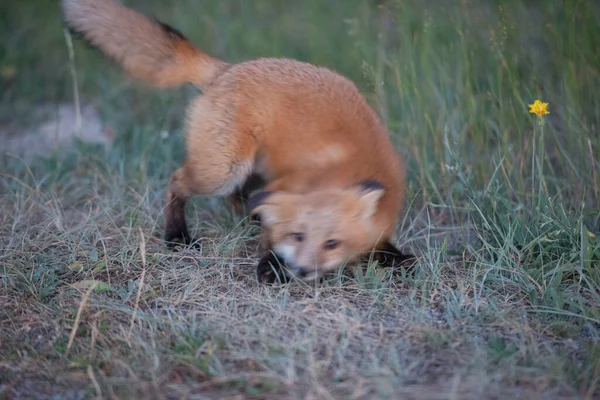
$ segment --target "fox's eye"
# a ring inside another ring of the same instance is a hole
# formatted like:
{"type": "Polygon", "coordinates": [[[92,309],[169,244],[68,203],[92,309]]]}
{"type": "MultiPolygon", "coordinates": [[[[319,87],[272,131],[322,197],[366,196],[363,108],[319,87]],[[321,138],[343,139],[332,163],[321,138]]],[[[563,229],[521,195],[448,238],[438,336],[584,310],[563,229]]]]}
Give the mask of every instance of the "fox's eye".
{"type": "Polygon", "coordinates": [[[304,239],[304,233],[298,232],[296,232],[291,234],[291,236],[298,242],[302,242],[304,239]]]}
{"type": "Polygon", "coordinates": [[[339,245],[339,241],[332,239],[331,239],[326,242],[325,241],[324,248],[327,250],[332,250],[338,247],[339,245]]]}

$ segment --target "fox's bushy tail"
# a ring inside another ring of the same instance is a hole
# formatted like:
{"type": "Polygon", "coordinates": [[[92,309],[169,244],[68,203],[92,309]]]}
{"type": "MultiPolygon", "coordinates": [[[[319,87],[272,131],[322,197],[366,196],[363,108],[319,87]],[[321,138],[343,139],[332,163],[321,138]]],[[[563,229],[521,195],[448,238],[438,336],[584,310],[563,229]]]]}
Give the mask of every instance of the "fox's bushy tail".
{"type": "Polygon", "coordinates": [[[189,83],[200,86],[209,81],[226,63],[210,56],[196,47],[182,34],[169,26],[151,18],[112,0],[61,0],[65,21],[71,30],[79,34],[109,57],[121,65],[128,74],[151,85],[159,87],[171,87],[189,83]]]}

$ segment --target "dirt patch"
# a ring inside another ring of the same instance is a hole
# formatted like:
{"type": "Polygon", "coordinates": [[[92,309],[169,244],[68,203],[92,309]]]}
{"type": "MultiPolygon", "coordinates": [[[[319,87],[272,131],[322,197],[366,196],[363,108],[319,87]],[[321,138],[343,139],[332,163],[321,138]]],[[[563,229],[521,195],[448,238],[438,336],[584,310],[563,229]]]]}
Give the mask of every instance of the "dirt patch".
{"type": "Polygon", "coordinates": [[[45,156],[57,150],[65,151],[71,148],[76,139],[86,143],[99,144],[109,147],[112,143],[113,137],[111,129],[102,122],[98,113],[91,105],[84,105],[78,113],[74,104],[64,103],[56,105],[40,105],[32,113],[40,123],[31,128],[22,130],[15,126],[0,128],[0,141],[2,145],[0,152],[2,156],[11,155],[21,157],[27,160],[41,156],[45,156]]]}

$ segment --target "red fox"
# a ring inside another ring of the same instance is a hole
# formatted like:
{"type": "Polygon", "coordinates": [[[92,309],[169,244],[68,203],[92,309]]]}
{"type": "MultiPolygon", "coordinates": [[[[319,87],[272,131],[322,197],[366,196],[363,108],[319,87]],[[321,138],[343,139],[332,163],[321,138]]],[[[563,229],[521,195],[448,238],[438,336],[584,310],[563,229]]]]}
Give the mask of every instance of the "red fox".
{"type": "Polygon", "coordinates": [[[226,196],[239,212],[245,206],[261,225],[261,258],[257,267],[258,279],[266,282],[274,280],[279,263],[288,277],[310,281],[376,250],[389,252],[400,263],[414,257],[400,253],[390,242],[405,200],[405,167],[378,116],[350,80],[329,69],[290,59],[264,58],[233,64],[214,58],[194,46],[183,34],[169,26],[111,0],[61,0],[66,25],[121,66],[131,76],[156,87],[170,87],[191,83],[202,89],[202,95],[193,100],[187,111],[186,128],[186,161],[171,176],[167,191],[164,218],[166,244],[171,247],[192,244],[186,223],[184,207],[191,195],[226,196]]]}

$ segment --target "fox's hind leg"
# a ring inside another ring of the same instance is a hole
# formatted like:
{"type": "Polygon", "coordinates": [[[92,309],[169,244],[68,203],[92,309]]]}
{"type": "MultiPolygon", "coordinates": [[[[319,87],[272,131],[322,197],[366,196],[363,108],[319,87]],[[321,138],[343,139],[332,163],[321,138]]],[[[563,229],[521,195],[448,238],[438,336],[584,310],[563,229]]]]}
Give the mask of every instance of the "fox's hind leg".
{"type": "Polygon", "coordinates": [[[231,168],[228,162],[220,171],[216,171],[215,165],[206,159],[208,165],[200,165],[189,161],[173,173],[170,179],[166,198],[165,217],[165,240],[171,249],[178,244],[188,245],[193,242],[188,230],[185,215],[185,205],[190,197],[195,195],[216,196],[230,196],[250,172],[251,165],[244,166],[243,163],[239,164],[235,163],[231,168]],[[210,171],[205,171],[205,168],[211,166],[210,171]],[[208,175],[203,172],[210,173],[210,179],[207,179],[208,175]]]}
{"type": "Polygon", "coordinates": [[[170,179],[166,197],[165,220],[165,240],[172,249],[177,243],[187,245],[193,242],[187,227],[184,208],[187,201],[193,195],[213,196],[231,196],[247,181],[252,172],[254,156],[256,145],[252,136],[247,134],[244,130],[236,130],[235,124],[226,122],[218,112],[207,112],[210,106],[202,99],[194,105],[188,121],[187,144],[187,159],[184,165],[173,173],[170,179]]]}
{"type": "Polygon", "coordinates": [[[184,165],[178,169],[171,175],[167,192],[165,209],[164,213],[165,227],[165,234],[164,239],[169,248],[174,248],[176,244],[189,245],[192,241],[187,226],[185,216],[185,205],[187,201],[192,195],[196,194],[193,190],[194,186],[188,172],[188,168],[184,165]]]}

